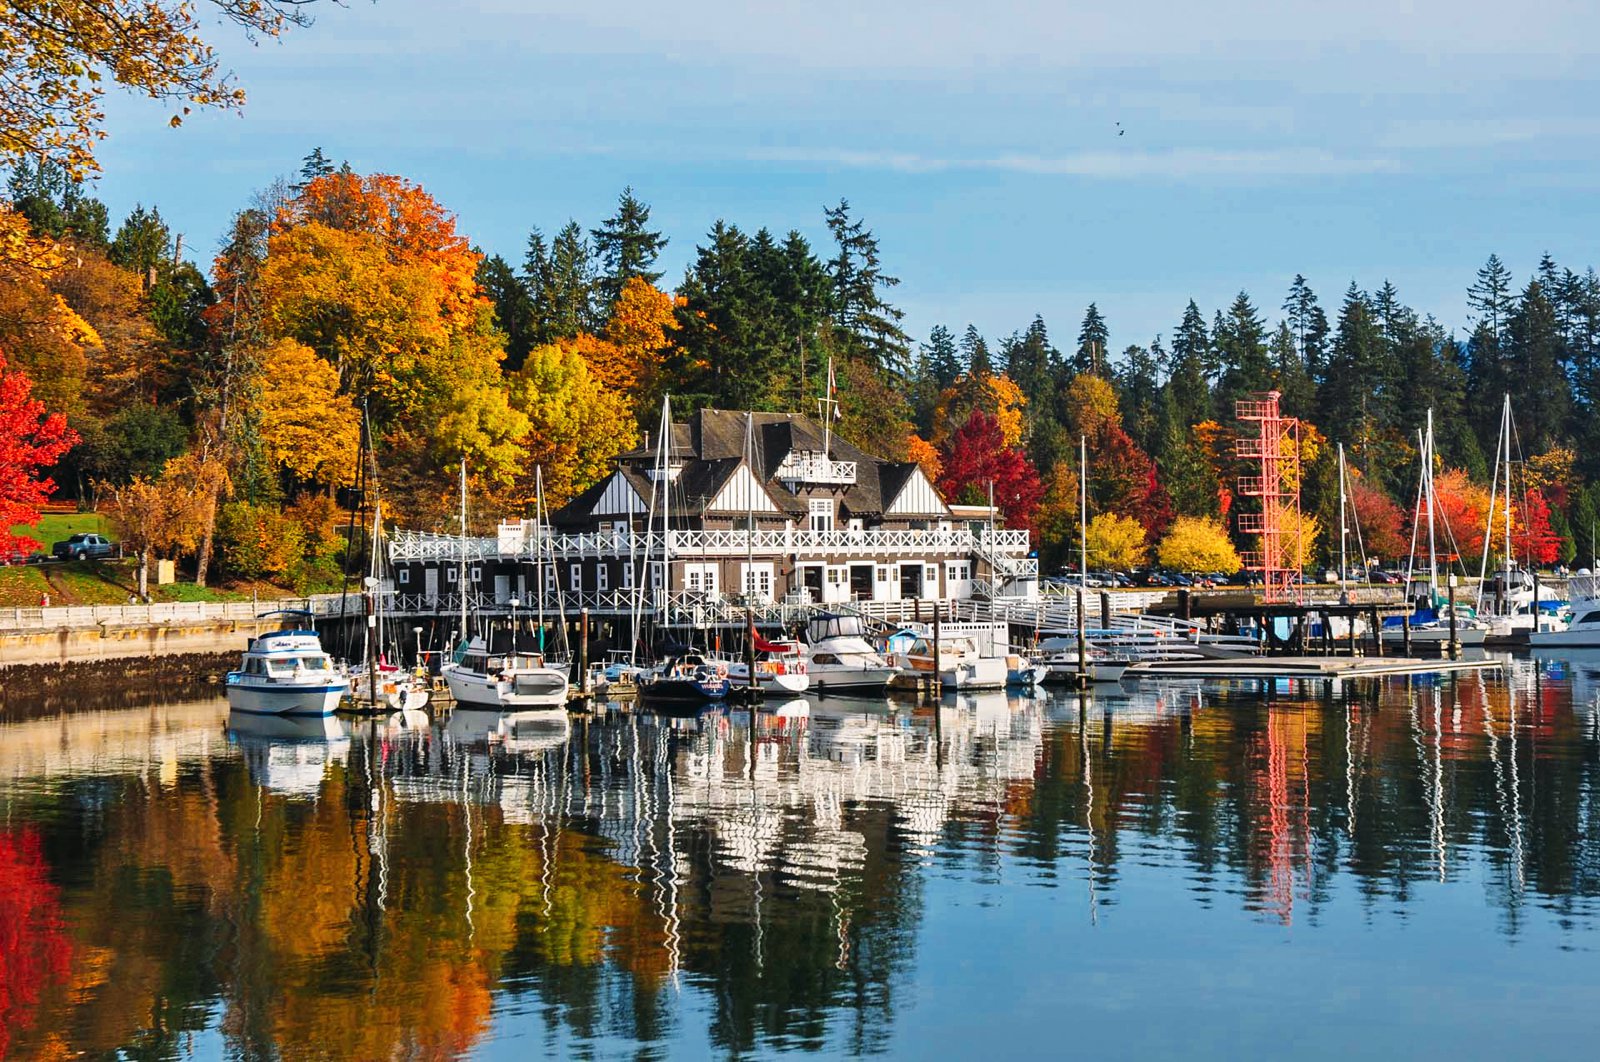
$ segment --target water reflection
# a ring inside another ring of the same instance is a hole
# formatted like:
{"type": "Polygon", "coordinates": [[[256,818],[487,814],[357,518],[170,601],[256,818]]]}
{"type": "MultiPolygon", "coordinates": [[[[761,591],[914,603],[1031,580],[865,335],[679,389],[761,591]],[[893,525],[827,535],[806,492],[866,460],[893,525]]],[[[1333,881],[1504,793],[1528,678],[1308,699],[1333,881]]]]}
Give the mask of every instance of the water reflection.
{"type": "MultiPolygon", "coordinates": [[[[1592,947],[1599,867],[1600,658],[1519,663],[1507,676],[1359,685],[1338,692],[1286,683],[1227,686],[1174,683],[1034,699],[979,694],[921,708],[834,698],[668,719],[615,706],[580,717],[459,710],[436,721],[419,712],[359,721],[229,716],[221,700],[137,710],[72,712],[0,726],[0,1057],[93,1053],[452,1057],[505,1036],[531,1037],[549,1054],[876,1052],[904,1046],[931,984],[963,977],[946,941],[967,908],[1011,904],[1024,928],[993,946],[1018,949],[1034,926],[1069,924],[1108,934],[1129,910],[1179,903],[1240,954],[1277,945],[1274,929],[1316,930],[1343,903],[1402,914],[1464,885],[1474,907],[1494,911],[1503,942],[1554,923],[1569,946],[1592,947]]],[[[1148,963],[1172,959],[1164,941],[1107,937],[1148,963]]],[[[1092,958],[1063,951],[1051,975],[1092,958]]]]}

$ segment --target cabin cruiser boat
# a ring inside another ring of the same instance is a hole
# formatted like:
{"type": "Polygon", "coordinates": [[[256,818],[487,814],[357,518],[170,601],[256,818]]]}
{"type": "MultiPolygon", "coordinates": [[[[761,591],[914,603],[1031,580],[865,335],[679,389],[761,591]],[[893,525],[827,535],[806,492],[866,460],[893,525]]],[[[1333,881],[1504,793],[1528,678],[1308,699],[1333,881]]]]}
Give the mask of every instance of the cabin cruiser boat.
{"type": "Polygon", "coordinates": [[[1529,633],[1529,645],[1535,649],[1600,648],[1600,576],[1581,568],[1568,582],[1570,620],[1564,628],[1541,629],[1529,633]]]}
{"type": "Polygon", "coordinates": [[[419,711],[429,702],[430,692],[422,679],[392,663],[380,659],[375,666],[352,665],[347,672],[351,687],[349,696],[350,704],[357,709],[376,707],[393,711],[419,711]]]}
{"type": "Polygon", "coordinates": [[[331,659],[324,651],[315,630],[283,629],[251,639],[243,655],[241,667],[228,673],[225,680],[227,700],[232,711],[274,715],[331,715],[350,690],[350,681],[335,669],[331,659]]]}
{"type": "Polygon", "coordinates": [[[637,681],[640,700],[658,705],[697,705],[726,699],[731,688],[727,664],[708,660],[696,651],[685,649],[667,656],[659,665],[641,673],[637,681]]]}
{"type": "Polygon", "coordinates": [[[868,642],[862,618],[857,615],[825,613],[811,618],[807,631],[808,642],[806,663],[811,686],[819,694],[867,695],[884,693],[899,672],[868,642]]]}
{"type": "Polygon", "coordinates": [[[1085,656],[1080,664],[1075,635],[1071,637],[1050,637],[1041,642],[1042,663],[1046,670],[1045,685],[1077,684],[1085,678],[1092,683],[1118,683],[1134,661],[1126,654],[1112,652],[1091,642],[1086,644],[1085,656]]]}
{"type": "MultiPolygon", "coordinates": [[[[756,686],[768,693],[802,694],[810,687],[810,679],[800,643],[786,641],[770,642],[757,635],[753,644],[758,654],[755,664],[756,686]]],[[[745,660],[729,662],[728,672],[733,687],[749,686],[749,665],[745,660]]]]}
{"type": "Polygon", "coordinates": [[[981,655],[975,643],[968,637],[940,637],[936,653],[934,638],[917,638],[903,657],[902,675],[926,676],[936,671],[944,688],[951,690],[1003,689],[1008,680],[1006,659],[981,655]]]}
{"type": "Polygon", "coordinates": [[[542,654],[515,651],[492,653],[484,637],[475,637],[459,646],[452,660],[440,668],[457,705],[510,710],[546,709],[564,710],[568,701],[569,681],[567,668],[548,665],[542,654]]]}

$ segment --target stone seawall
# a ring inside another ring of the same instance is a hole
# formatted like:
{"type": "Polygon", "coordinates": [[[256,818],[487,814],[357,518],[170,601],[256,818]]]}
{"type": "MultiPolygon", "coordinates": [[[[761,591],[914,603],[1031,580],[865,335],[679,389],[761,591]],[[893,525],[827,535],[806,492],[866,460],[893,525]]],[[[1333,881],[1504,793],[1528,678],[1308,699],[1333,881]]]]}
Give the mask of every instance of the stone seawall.
{"type": "Polygon", "coordinates": [[[0,670],[22,667],[175,656],[213,655],[242,652],[249,639],[281,625],[267,620],[199,620],[140,624],[99,623],[85,626],[64,626],[56,628],[0,629],[0,670]]]}

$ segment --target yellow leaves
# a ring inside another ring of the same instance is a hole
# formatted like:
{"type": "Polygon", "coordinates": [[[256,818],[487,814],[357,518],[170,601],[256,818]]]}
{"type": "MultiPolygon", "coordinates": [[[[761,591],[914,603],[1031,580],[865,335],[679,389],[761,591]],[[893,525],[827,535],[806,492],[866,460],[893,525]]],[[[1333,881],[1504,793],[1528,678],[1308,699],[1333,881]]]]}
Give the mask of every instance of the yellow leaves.
{"type": "Polygon", "coordinates": [[[509,485],[527,456],[523,443],[531,427],[528,415],[511,407],[508,395],[503,388],[479,384],[461,390],[446,399],[433,433],[435,455],[443,463],[465,456],[471,472],[498,486],[509,485]]]}
{"type": "Polygon", "coordinates": [[[906,448],[908,460],[916,462],[930,482],[937,482],[942,469],[942,464],[937,447],[913,433],[908,436],[906,448]]]}
{"type": "Polygon", "coordinates": [[[309,348],[291,339],[282,339],[261,351],[262,376],[255,404],[259,418],[261,438],[272,460],[304,481],[333,486],[348,479],[359,449],[359,415],[348,396],[340,393],[338,373],[309,348]]]}
{"type": "Polygon", "coordinates": [[[603,342],[597,340],[584,354],[599,381],[611,390],[640,394],[652,389],[670,339],[668,334],[678,329],[674,299],[637,276],[626,281],[608,321],[603,342]]]}
{"type": "Polygon", "coordinates": [[[1015,446],[1021,442],[1026,399],[1018,385],[1007,376],[983,373],[976,376],[965,374],[941,394],[933,415],[932,443],[942,446],[969,418],[974,409],[980,409],[997,420],[1006,446],[1015,446]]]}
{"type": "Polygon", "coordinates": [[[1213,519],[1188,516],[1178,516],[1157,548],[1158,561],[1165,567],[1186,572],[1201,572],[1218,571],[1230,573],[1240,568],[1240,559],[1221,523],[1213,519]]]}
{"type": "Polygon", "coordinates": [[[1091,568],[1127,569],[1144,564],[1147,554],[1145,529],[1135,518],[1113,513],[1102,513],[1095,516],[1088,524],[1085,532],[1088,556],[1087,565],[1091,568]]]}
{"type": "MultiPolygon", "coordinates": [[[[1528,458],[1524,465],[1527,489],[1548,493],[1550,487],[1565,487],[1572,483],[1576,454],[1570,447],[1556,446],[1545,453],[1528,458]]],[[[1513,483],[1519,482],[1514,476],[1513,483]]]]}
{"type": "Polygon", "coordinates": [[[1121,424],[1117,397],[1109,382],[1100,376],[1086,373],[1075,376],[1066,389],[1065,411],[1070,435],[1075,436],[1095,436],[1106,423],[1121,424]]]}
{"type": "MultiPolygon", "coordinates": [[[[609,472],[615,457],[635,445],[638,432],[623,396],[602,386],[570,339],[538,347],[529,353],[521,370],[510,379],[512,407],[527,415],[530,427],[526,442],[529,463],[543,467],[547,504],[554,509],[609,472]]],[[[531,495],[531,475],[524,474],[523,495],[531,495]]]]}

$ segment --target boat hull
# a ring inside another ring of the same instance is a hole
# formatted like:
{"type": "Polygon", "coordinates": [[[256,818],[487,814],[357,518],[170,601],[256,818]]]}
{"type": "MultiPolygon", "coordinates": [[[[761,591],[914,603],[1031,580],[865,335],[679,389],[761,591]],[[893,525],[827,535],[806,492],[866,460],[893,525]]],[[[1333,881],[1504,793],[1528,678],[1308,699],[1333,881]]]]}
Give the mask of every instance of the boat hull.
{"type": "Polygon", "coordinates": [[[843,695],[883,694],[900,672],[894,667],[837,668],[811,663],[809,672],[810,689],[822,697],[830,694],[843,695]]]}
{"type": "Polygon", "coordinates": [[[276,716],[326,716],[334,713],[350,689],[348,681],[298,685],[288,683],[274,684],[243,683],[235,672],[228,675],[226,694],[230,710],[245,713],[276,716]]]}
{"type": "Polygon", "coordinates": [[[457,703],[483,708],[524,710],[533,709],[564,710],[568,701],[569,683],[565,676],[553,670],[515,673],[505,681],[493,676],[447,666],[444,675],[452,697],[457,703]]]}

